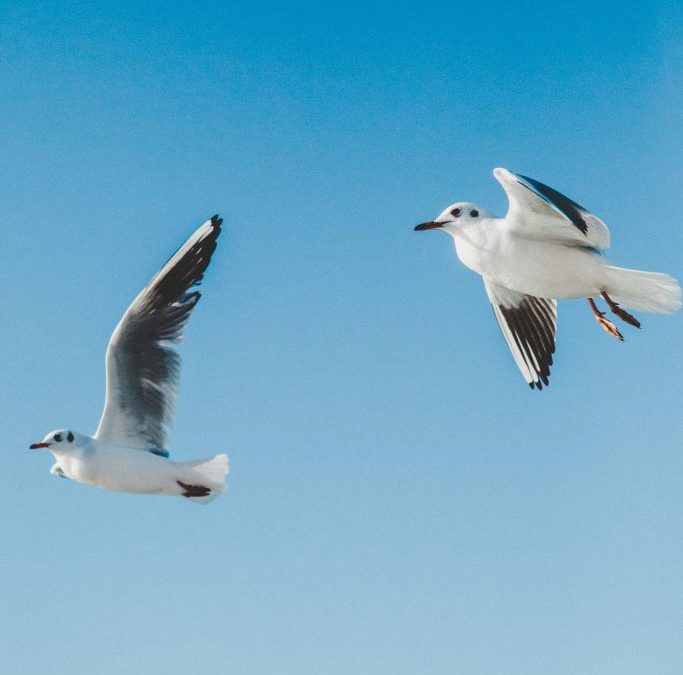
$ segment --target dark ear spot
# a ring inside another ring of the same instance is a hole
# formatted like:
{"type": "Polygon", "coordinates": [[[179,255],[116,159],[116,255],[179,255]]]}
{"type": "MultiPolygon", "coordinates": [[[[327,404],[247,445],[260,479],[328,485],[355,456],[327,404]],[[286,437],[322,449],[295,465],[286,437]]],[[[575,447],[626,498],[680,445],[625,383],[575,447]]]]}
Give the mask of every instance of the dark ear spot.
{"type": "Polygon", "coordinates": [[[70,442],[70,443],[74,441],[74,437],[73,433],[69,431],[67,437],[68,442],[70,442]]]}
{"type": "Polygon", "coordinates": [[[474,209],[472,211],[471,209],[470,215],[473,217],[478,217],[479,214],[478,210],[474,209]]]}

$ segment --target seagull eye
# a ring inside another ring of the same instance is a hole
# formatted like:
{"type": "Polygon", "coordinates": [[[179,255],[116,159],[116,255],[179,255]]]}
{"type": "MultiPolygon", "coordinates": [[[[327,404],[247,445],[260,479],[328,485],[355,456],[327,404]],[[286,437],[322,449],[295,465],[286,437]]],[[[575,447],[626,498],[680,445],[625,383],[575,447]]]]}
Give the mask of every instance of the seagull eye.
{"type": "Polygon", "coordinates": [[[462,214],[460,213],[462,213],[460,208],[455,208],[451,211],[451,215],[457,218],[458,217],[462,214]]]}
{"type": "Polygon", "coordinates": [[[62,440],[62,434],[58,434],[55,434],[54,438],[55,442],[60,443],[62,440]]]}
{"type": "Polygon", "coordinates": [[[69,431],[67,437],[68,442],[71,443],[74,441],[74,437],[73,433],[69,431]]]}
{"type": "Polygon", "coordinates": [[[478,217],[479,214],[478,210],[474,209],[472,211],[471,209],[470,215],[473,217],[478,217]]]}

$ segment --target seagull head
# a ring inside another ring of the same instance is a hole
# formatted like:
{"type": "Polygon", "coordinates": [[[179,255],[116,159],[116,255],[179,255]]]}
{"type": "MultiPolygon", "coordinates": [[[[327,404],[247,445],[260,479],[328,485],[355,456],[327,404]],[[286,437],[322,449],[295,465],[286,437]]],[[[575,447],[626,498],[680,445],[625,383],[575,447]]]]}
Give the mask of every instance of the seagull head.
{"type": "Polygon", "coordinates": [[[464,226],[479,223],[482,219],[490,217],[489,212],[482,208],[470,202],[457,202],[449,206],[440,213],[435,220],[425,222],[415,226],[414,230],[418,231],[438,229],[443,230],[452,235],[464,226]]]}
{"type": "Polygon", "coordinates": [[[34,443],[29,446],[30,449],[48,449],[52,452],[63,452],[78,446],[82,435],[64,428],[49,432],[41,441],[34,443]]]}

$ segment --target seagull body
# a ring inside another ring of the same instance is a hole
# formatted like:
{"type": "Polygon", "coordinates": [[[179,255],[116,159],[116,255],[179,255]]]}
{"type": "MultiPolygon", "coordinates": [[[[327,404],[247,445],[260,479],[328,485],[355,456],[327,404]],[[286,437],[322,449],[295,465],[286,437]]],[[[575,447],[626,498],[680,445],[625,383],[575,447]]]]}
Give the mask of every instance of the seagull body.
{"type": "Polygon", "coordinates": [[[436,219],[417,226],[416,230],[442,229],[453,238],[458,257],[466,266],[482,276],[488,296],[501,329],[520,371],[532,389],[548,385],[556,334],[557,299],[587,298],[600,325],[616,338],[623,339],[615,325],[598,310],[593,298],[600,295],[619,318],[637,327],[641,324],[620,306],[653,313],[673,313],[681,307],[681,289],[676,280],[665,274],[636,271],[612,266],[600,253],[610,245],[610,232],[600,219],[557,191],[533,179],[498,168],[493,173],[508,194],[509,208],[505,218],[498,218],[471,202],[458,202],[445,209],[436,219]]]}
{"type": "Polygon", "coordinates": [[[599,258],[591,249],[559,246],[551,242],[528,239],[506,230],[504,219],[480,216],[478,222],[465,223],[453,236],[458,257],[467,267],[488,279],[504,287],[537,297],[564,298],[588,297],[598,294],[606,282],[604,268],[599,258]]]}
{"type": "MultiPolygon", "coordinates": [[[[212,459],[193,462],[175,462],[155,453],[97,441],[97,439],[72,432],[75,438],[72,443],[55,443],[49,448],[57,461],[50,472],[77,482],[119,492],[172,495],[182,496],[188,491],[184,486],[191,486],[194,492],[207,492],[203,497],[208,497],[212,493],[218,493],[224,489],[224,476],[228,470],[227,455],[219,455],[212,459]]],[[[58,430],[56,434],[66,437],[69,430],[58,430]]]]}
{"type": "Polygon", "coordinates": [[[180,358],[174,346],[181,340],[184,327],[200,297],[199,290],[189,290],[200,283],[214,251],[223,221],[215,216],[196,230],[135,299],[112,334],[106,356],[107,383],[105,405],[97,432],[92,437],[66,429],[58,429],[47,434],[43,440],[30,446],[50,450],[56,461],[50,473],[82,483],[120,492],[174,495],[182,496],[201,503],[210,501],[225,489],[225,476],[228,472],[228,458],[225,454],[190,462],[175,462],[168,459],[167,436],[172,419],[179,380],[180,358]]]}

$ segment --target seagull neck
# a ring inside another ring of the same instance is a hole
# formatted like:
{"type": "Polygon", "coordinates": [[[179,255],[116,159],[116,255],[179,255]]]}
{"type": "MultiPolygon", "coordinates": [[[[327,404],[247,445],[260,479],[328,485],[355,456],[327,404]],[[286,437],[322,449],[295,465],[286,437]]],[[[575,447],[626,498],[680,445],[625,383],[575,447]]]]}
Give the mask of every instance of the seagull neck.
{"type": "Polygon", "coordinates": [[[481,218],[481,219],[464,222],[453,229],[449,228],[445,230],[452,236],[456,243],[462,241],[474,246],[479,247],[485,244],[492,232],[495,231],[495,224],[501,219],[493,218],[481,218]]]}
{"type": "Polygon", "coordinates": [[[474,222],[468,222],[463,224],[449,233],[453,238],[457,256],[465,266],[479,274],[487,274],[498,247],[497,239],[500,229],[495,226],[497,219],[489,218],[482,218],[474,222]]]}

